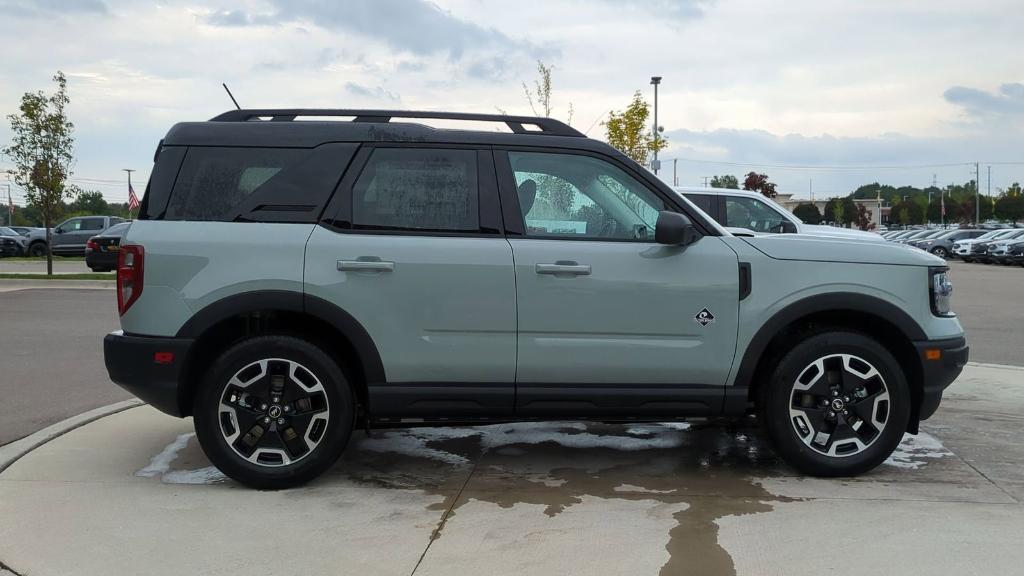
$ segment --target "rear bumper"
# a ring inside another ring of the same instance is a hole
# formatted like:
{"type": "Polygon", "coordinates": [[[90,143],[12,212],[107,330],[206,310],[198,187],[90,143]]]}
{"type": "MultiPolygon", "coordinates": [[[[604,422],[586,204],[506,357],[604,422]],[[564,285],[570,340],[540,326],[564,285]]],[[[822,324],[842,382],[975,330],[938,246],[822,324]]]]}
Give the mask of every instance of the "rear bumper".
{"type": "Polygon", "coordinates": [[[113,270],[117,269],[118,259],[118,254],[115,252],[99,252],[95,250],[89,251],[87,249],[85,257],[86,264],[89,268],[94,270],[98,269],[113,270]]]}
{"type": "Polygon", "coordinates": [[[961,373],[969,358],[969,348],[964,337],[917,342],[913,343],[917,350],[922,369],[922,396],[919,408],[919,419],[924,420],[933,415],[941,402],[943,392],[961,373]],[[928,360],[927,352],[939,350],[939,358],[928,360]]]}
{"type": "Polygon", "coordinates": [[[187,339],[126,335],[121,331],[115,331],[104,337],[104,360],[110,379],[120,386],[164,413],[176,416],[182,416],[179,391],[183,369],[193,340],[187,339]]]}

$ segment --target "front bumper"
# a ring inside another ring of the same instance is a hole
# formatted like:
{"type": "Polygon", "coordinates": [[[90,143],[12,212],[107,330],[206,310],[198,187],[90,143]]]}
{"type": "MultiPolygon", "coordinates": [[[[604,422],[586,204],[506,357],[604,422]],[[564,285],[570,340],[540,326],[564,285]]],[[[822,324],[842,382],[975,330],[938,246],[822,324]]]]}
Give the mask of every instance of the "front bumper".
{"type": "Polygon", "coordinates": [[[961,373],[969,358],[969,349],[963,336],[956,338],[914,342],[921,363],[922,385],[922,396],[918,414],[918,420],[925,420],[933,415],[941,402],[943,392],[961,373]]]}
{"type": "Polygon", "coordinates": [[[104,359],[109,376],[112,381],[164,413],[179,417],[183,414],[179,393],[184,368],[193,340],[189,339],[127,335],[120,331],[115,331],[104,337],[104,359]]]}

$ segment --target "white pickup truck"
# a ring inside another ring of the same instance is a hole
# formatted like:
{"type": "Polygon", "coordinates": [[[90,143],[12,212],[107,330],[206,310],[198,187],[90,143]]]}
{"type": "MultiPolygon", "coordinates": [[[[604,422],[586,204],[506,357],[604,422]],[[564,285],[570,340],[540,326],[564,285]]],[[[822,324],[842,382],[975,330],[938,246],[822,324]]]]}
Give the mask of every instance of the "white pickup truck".
{"type": "Polygon", "coordinates": [[[757,192],[733,189],[689,187],[674,187],[675,191],[685,197],[732,233],[739,235],[754,235],[784,233],[796,233],[817,236],[883,242],[884,238],[875,233],[830,226],[814,225],[805,223],[780,205],[757,192]]]}

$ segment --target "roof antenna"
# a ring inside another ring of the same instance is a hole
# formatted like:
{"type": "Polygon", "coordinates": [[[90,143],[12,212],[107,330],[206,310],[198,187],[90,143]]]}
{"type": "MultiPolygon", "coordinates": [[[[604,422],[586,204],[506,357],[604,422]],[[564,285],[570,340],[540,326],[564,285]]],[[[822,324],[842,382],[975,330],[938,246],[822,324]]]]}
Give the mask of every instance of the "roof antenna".
{"type": "Polygon", "coordinates": [[[238,110],[241,110],[241,108],[228,87],[227,87],[226,83],[222,83],[222,85],[225,90],[238,110]]]}

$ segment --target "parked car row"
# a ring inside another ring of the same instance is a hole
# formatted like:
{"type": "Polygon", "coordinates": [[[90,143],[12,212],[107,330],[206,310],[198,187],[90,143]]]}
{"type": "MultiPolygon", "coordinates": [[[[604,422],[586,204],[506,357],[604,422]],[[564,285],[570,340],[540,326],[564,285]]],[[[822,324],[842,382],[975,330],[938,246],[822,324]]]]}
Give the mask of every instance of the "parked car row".
{"type": "MultiPolygon", "coordinates": [[[[54,255],[67,256],[89,256],[88,243],[92,237],[104,233],[115,225],[126,222],[123,218],[108,216],[83,216],[70,218],[53,228],[51,235],[52,251],[54,255]]],[[[15,227],[0,227],[0,256],[26,256],[41,257],[47,254],[47,232],[45,228],[13,226],[15,227]]]]}
{"type": "Polygon", "coordinates": [[[966,262],[996,263],[1008,265],[1017,264],[1024,266],[1024,228],[1005,228],[996,230],[974,229],[938,229],[908,230],[883,234],[883,238],[891,242],[900,243],[915,248],[927,251],[944,258],[959,258],[966,262]]]}

